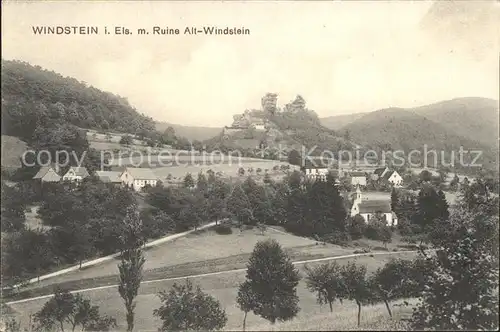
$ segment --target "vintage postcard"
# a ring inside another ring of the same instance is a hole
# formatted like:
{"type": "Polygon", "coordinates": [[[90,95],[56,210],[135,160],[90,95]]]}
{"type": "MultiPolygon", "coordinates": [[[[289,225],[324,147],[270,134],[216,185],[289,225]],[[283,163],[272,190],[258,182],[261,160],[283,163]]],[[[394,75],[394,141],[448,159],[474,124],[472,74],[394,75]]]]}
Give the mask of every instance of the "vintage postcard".
{"type": "Polygon", "coordinates": [[[499,330],[499,123],[500,1],[7,1],[2,3],[1,136],[1,276],[0,331],[76,331],[437,330],[499,330]]]}

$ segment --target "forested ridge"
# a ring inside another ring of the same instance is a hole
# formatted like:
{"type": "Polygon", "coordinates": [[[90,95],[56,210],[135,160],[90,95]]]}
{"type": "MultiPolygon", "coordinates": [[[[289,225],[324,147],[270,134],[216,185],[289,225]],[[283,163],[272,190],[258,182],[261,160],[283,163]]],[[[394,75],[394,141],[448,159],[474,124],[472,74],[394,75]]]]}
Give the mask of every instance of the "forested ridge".
{"type": "Polygon", "coordinates": [[[24,140],[30,141],[36,128],[45,123],[62,122],[86,129],[105,130],[135,134],[139,134],[156,129],[153,119],[140,113],[128,103],[127,99],[98,89],[70,77],[65,77],[59,74],[25,62],[5,60],[2,59],[1,81],[2,97],[2,133],[8,135],[19,137],[24,140]]]}

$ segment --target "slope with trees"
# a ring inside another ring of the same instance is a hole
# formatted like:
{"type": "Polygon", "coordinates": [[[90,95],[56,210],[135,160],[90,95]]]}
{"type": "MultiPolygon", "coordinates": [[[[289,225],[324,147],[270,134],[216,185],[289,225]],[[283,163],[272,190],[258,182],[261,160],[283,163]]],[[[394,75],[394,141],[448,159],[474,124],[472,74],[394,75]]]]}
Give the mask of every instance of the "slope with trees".
{"type": "MultiPolygon", "coordinates": [[[[450,163],[452,150],[456,159],[461,147],[465,150],[481,150],[482,154],[476,164],[482,164],[484,168],[491,169],[495,167],[497,160],[495,148],[467,137],[461,132],[457,133],[453,132],[442,125],[412,111],[399,108],[392,108],[375,111],[368,114],[344,127],[340,132],[344,133],[348,131],[353,140],[366,148],[370,148],[376,151],[392,151],[401,150],[407,154],[412,150],[420,151],[420,156],[416,154],[412,155],[412,163],[424,162],[424,145],[427,151],[437,150],[437,157],[432,153],[428,153],[427,160],[429,166],[438,165],[442,161],[450,163]],[[444,156],[441,156],[441,151],[444,151],[444,156]]],[[[463,158],[464,163],[471,163],[475,155],[466,153],[463,158]]],[[[456,161],[455,165],[461,169],[470,169],[456,161]]],[[[471,167],[477,169],[479,167],[471,167]]]]}
{"type": "Polygon", "coordinates": [[[65,77],[52,71],[46,70],[38,66],[33,66],[25,62],[2,60],[2,77],[1,81],[2,95],[2,133],[9,134],[23,138],[30,139],[37,124],[59,119],[65,122],[82,128],[112,130],[134,134],[155,129],[153,119],[140,114],[130,105],[126,99],[97,89],[85,83],[69,77],[65,77]]]}
{"type": "Polygon", "coordinates": [[[246,111],[244,115],[267,123],[267,129],[263,131],[252,130],[250,120],[240,119],[250,128],[226,135],[220,134],[203,142],[209,150],[219,149],[223,151],[238,150],[243,151],[250,156],[269,158],[274,159],[280,157],[273,152],[296,148],[306,147],[310,148],[317,147],[310,155],[317,155],[325,150],[334,151],[353,148],[353,144],[342,136],[338,136],[336,132],[323,126],[320,121],[315,111],[306,108],[306,102],[302,96],[297,95],[295,99],[281,108],[275,107],[272,112],[264,109],[264,103],[262,109],[246,111]],[[262,152],[262,148],[267,148],[263,155],[257,152],[262,152]]]}

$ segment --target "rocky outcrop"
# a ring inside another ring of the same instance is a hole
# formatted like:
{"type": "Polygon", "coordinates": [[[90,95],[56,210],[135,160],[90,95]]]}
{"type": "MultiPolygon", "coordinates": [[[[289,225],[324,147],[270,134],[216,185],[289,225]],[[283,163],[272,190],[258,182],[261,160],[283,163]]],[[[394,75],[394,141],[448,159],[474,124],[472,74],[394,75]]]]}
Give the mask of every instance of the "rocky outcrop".
{"type": "Polygon", "coordinates": [[[247,128],[250,124],[250,122],[248,116],[245,114],[238,114],[233,116],[233,122],[231,126],[231,127],[242,128],[247,128]]]}
{"type": "Polygon", "coordinates": [[[294,101],[285,105],[285,111],[295,113],[293,112],[303,111],[305,110],[306,102],[303,97],[302,97],[299,95],[297,95],[294,101]]]}
{"type": "Polygon", "coordinates": [[[262,110],[266,113],[274,114],[276,112],[277,108],[277,94],[273,93],[267,93],[261,100],[262,110]]]}

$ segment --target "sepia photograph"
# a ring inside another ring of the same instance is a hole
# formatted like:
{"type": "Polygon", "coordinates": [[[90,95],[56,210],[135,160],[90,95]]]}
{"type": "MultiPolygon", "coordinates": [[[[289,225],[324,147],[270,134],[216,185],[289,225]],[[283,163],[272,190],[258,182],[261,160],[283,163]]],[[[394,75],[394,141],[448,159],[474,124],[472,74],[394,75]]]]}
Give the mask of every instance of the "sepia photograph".
{"type": "Polygon", "coordinates": [[[499,189],[500,0],[292,1],[89,1],[1,0],[1,225],[0,332],[137,331],[497,331],[499,327],[499,189]]]}

